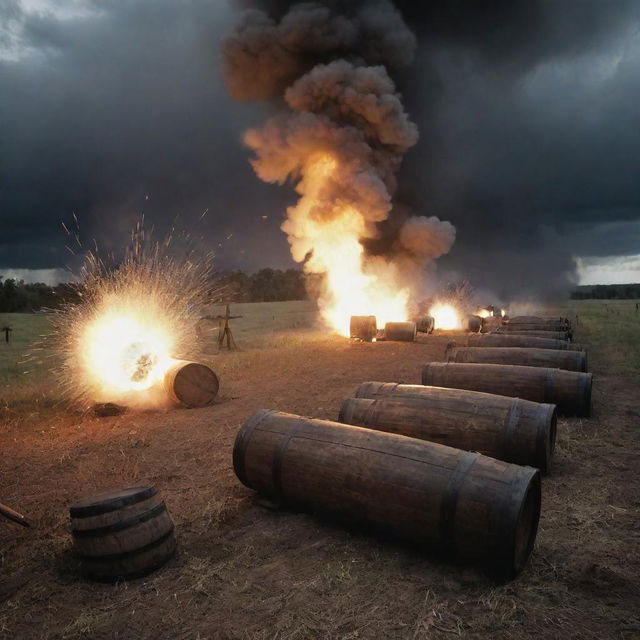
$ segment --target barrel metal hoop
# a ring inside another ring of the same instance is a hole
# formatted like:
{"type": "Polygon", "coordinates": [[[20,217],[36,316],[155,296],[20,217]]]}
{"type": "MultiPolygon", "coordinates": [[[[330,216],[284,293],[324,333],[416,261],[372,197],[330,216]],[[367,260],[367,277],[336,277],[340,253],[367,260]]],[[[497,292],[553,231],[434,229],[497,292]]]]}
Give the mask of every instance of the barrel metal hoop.
{"type": "Polygon", "coordinates": [[[467,474],[479,458],[479,454],[468,452],[464,452],[460,457],[456,466],[449,480],[447,488],[443,496],[440,509],[439,532],[440,541],[446,550],[450,551],[454,550],[453,532],[459,495],[467,474]]]}
{"type": "Polygon", "coordinates": [[[109,554],[105,554],[98,556],[80,555],[79,557],[81,561],[85,561],[93,563],[106,563],[116,561],[125,560],[151,550],[163,544],[168,538],[174,534],[175,528],[173,524],[172,524],[169,530],[161,536],[155,540],[138,548],[124,552],[109,554]]]}
{"type": "Polygon", "coordinates": [[[552,436],[552,424],[555,405],[546,403],[540,403],[537,412],[536,453],[536,466],[547,473],[550,462],[550,458],[553,445],[549,440],[552,436]],[[549,442],[549,446],[547,449],[547,442],[549,442]],[[544,461],[544,467],[541,466],[544,461]]]}
{"type": "Polygon", "coordinates": [[[259,410],[243,425],[236,436],[234,444],[232,457],[234,470],[239,480],[246,486],[252,488],[246,477],[245,455],[247,447],[254,429],[258,426],[266,416],[277,412],[274,410],[259,410]]]}
{"type": "Polygon", "coordinates": [[[274,455],[272,470],[272,483],[276,496],[280,498],[284,498],[284,494],[282,489],[281,480],[282,468],[285,454],[291,440],[301,424],[306,422],[306,420],[295,420],[288,430],[282,443],[274,455]]]}
{"type": "Polygon", "coordinates": [[[83,530],[73,530],[72,535],[77,538],[86,538],[99,537],[109,533],[113,533],[118,532],[148,521],[159,515],[167,509],[163,501],[148,511],[144,512],[133,517],[118,521],[112,524],[95,528],[83,530]]]}
{"type": "Polygon", "coordinates": [[[127,496],[123,496],[95,504],[84,506],[70,506],[70,516],[73,518],[80,518],[91,517],[115,511],[121,508],[144,501],[156,495],[158,490],[153,486],[140,487],[140,491],[127,496]]]}
{"type": "Polygon", "coordinates": [[[502,436],[502,447],[503,459],[511,461],[513,460],[513,452],[514,436],[521,417],[521,403],[519,398],[514,398],[511,403],[503,423],[502,436]]]}

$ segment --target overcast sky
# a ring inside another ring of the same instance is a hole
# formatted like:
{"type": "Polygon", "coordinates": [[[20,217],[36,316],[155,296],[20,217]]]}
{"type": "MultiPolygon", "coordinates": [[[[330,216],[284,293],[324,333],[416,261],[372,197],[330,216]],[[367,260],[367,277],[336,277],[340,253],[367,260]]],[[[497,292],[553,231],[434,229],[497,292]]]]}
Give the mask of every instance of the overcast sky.
{"type": "MultiPolygon", "coordinates": [[[[279,230],[285,207],[296,198],[290,188],[266,185],[254,176],[241,140],[243,130],[264,120],[266,106],[236,104],[228,97],[220,71],[219,41],[237,19],[239,7],[221,0],[0,0],[0,275],[56,280],[73,261],[61,223],[73,226],[76,213],[84,245],[112,249],[121,246],[140,215],[161,234],[173,225],[190,230],[206,248],[216,250],[219,268],[293,267],[285,235],[279,230]]],[[[464,277],[505,297],[530,289],[534,293],[557,290],[572,283],[639,282],[640,274],[640,0],[513,0],[438,2],[397,2],[420,42],[417,59],[395,79],[422,137],[402,166],[398,199],[422,215],[437,215],[457,226],[457,245],[439,262],[442,276],[464,277]]]]}

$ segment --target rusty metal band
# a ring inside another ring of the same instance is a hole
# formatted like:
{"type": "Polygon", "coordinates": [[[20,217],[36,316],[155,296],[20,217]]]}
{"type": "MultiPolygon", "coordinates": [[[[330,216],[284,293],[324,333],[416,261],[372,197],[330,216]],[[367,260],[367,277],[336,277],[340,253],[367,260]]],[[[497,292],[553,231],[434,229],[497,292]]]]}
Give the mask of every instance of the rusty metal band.
{"type": "Polygon", "coordinates": [[[514,398],[511,403],[503,423],[502,436],[502,451],[504,460],[512,461],[514,457],[513,455],[514,451],[514,436],[521,417],[520,399],[514,398]]]}
{"type": "Polygon", "coordinates": [[[69,515],[73,518],[78,518],[91,517],[108,513],[146,500],[156,495],[157,491],[154,486],[141,486],[139,490],[129,495],[119,497],[84,506],[71,506],[69,515]]]}
{"type": "Polygon", "coordinates": [[[439,539],[444,548],[450,551],[454,549],[453,533],[458,500],[460,492],[465,480],[466,476],[479,457],[479,454],[468,452],[464,452],[460,457],[457,465],[453,471],[442,499],[440,510],[439,531],[439,539]]]}
{"type": "Polygon", "coordinates": [[[249,483],[246,475],[245,456],[248,443],[254,430],[267,416],[277,412],[273,410],[259,410],[240,428],[235,440],[233,450],[233,466],[237,477],[244,485],[253,488],[249,483]]]}
{"type": "Polygon", "coordinates": [[[302,419],[295,420],[286,433],[283,442],[274,454],[272,469],[272,484],[274,491],[276,497],[285,498],[282,488],[281,480],[282,468],[286,451],[291,441],[299,427],[308,421],[302,419]]]}
{"type": "Polygon", "coordinates": [[[166,510],[165,502],[161,502],[150,510],[129,518],[120,520],[112,524],[90,529],[73,530],[72,535],[77,538],[83,538],[100,537],[110,533],[118,532],[148,521],[158,516],[166,510]]]}

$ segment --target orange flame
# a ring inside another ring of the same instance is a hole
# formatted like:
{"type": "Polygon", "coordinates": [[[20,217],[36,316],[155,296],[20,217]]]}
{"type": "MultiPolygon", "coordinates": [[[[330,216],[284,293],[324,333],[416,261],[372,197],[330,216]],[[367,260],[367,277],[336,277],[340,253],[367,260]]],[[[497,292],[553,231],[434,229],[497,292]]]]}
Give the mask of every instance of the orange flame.
{"type": "Polygon", "coordinates": [[[434,319],[434,328],[438,329],[453,330],[461,327],[461,320],[460,315],[453,305],[440,303],[435,305],[431,308],[429,313],[434,319]]]}

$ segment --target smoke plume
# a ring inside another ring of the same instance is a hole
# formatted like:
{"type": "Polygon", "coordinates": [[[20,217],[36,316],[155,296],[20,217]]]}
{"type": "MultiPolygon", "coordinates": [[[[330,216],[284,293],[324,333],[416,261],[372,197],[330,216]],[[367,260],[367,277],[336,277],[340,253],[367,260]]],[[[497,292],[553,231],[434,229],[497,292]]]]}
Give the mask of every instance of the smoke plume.
{"type": "Polygon", "coordinates": [[[326,274],[327,288],[320,301],[326,320],[340,330],[349,314],[372,314],[402,320],[408,311],[407,304],[433,259],[449,251],[455,238],[455,227],[434,217],[409,217],[401,226],[391,226],[396,238],[387,239],[388,254],[368,255],[360,241],[381,237],[381,223],[390,217],[397,173],[404,155],[418,140],[418,129],[408,116],[387,68],[399,68],[411,62],[417,41],[395,8],[385,0],[328,5],[297,3],[277,19],[255,8],[245,11],[233,32],[223,42],[223,63],[230,95],[239,100],[275,100],[282,109],[261,127],[247,131],[243,141],[254,151],[252,166],[262,181],[281,184],[291,179],[300,197],[296,205],[289,208],[282,229],[286,232],[294,260],[304,263],[306,272],[326,274]]]}

